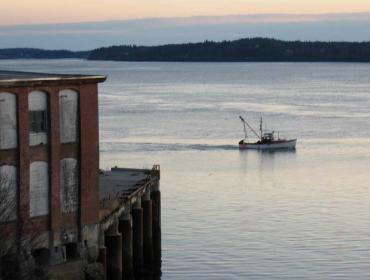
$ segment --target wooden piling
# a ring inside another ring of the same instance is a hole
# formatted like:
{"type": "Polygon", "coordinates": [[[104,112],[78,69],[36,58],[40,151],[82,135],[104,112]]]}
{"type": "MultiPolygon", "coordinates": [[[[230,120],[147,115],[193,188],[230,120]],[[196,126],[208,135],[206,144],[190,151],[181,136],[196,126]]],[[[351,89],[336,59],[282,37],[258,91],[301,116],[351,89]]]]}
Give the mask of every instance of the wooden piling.
{"type": "Polygon", "coordinates": [[[107,267],[107,277],[105,277],[109,280],[122,280],[122,238],[121,234],[107,234],[105,237],[105,242],[107,249],[107,255],[106,259],[107,267]]]}
{"type": "Polygon", "coordinates": [[[148,188],[142,199],[143,199],[142,205],[143,207],[143,240],[144,262],[144,266],[147,272],[151,272],[153,264],[153,250],[152,227],[152,203],[150,193],[150,188],[148,188]]]}
{"type": "Polygon", "coordinates": [[[128,214],[120,218],[119,225],[119,230],[121,233],[123,237],[122,242],[122,255],[123,275],[123,279],[126,280],[131,280],[135,279],[134,275],[133,256],[133,234],[132,219],[130,214],[128,214]]]}
{"type": "Polygon", "coordinates": [[[152,269],[155,274],[161,275],[161,265],[162,261],[161,259],[162,255],[161,252],[162,248],[161,243],[161,195],[160,191],[159,182],[157,182],[152,188],[151,194],[152,208],[152,229],[153,251],[153,267],[152,269]]]}
{"type": "Polygon", "coordinates": [[[105,246],[101,246],[99,250],[99,253],[98,262],[102,264],[103,266],[104,272],[104,276],[106,280],[107,270],[107,259],[106,261],[107,255],[106,255],[107,253],[106,248],[105,246]]]}
{"type": "Polygon", "coordinates": [[[138,279],[143,272],[143,210],[141,206],[141,198],[137,198],[137,201],[136,201],[132,210],[133,228],[133,255],[135,275],[136,279],[137,277],[138,279]]]}

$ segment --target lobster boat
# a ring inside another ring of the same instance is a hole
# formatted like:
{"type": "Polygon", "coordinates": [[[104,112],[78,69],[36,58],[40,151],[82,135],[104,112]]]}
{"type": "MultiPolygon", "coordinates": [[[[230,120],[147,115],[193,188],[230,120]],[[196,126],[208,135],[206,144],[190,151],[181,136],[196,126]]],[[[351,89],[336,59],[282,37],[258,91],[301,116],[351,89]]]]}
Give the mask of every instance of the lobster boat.
{"type": "Polygon", "coordinates": [[[249,150],[247,149],[260,150],[295,149],[296,145],[297,139],[282,139],[278,136],[276,139],[275,135],[275,131],[263,130],[263,121],[261,116],[260,123],[260,132],[259,134],[245,121],[243,117],[239,116],[239,117],[243,124],[245,137],[239,143],[239,149],[242,150],[249,150]],[[256,135],[259,140],[256,142],[249,142],[247,134],[247,127],[256,135]]]}

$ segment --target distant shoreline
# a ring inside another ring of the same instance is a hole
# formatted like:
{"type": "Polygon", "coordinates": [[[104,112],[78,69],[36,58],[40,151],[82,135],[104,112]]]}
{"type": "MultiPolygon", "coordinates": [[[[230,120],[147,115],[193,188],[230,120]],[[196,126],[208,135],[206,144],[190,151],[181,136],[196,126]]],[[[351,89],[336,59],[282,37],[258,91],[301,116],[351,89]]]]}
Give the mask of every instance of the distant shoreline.
{"type": "MultiPolygon", "coordinates": [[[[370,64],[370,61],[143,61],[145,60],[139,61],[135,61],[113,60],[91,60],[84,58],[0,58],[0,62],[3,60],[45,60],[73,60],[90,61],[109,62],[113,62],[120,63],[118,62],[137,63],[175,63],[194,64],[198,63],[209,64],[216,64],[227,63],[234,64],[241,63],[272,64],[276,64],[280,63],[291,64],[297,63],[306,64],[314,63],[331,64],[337,63],[338,64],[370,64]]],[[[1,70],[1,65],[0,68],[1,70]]]]}
{"type": "Polygon", "coordinates": [[[351,63],[366,64],[370,63],[370,61],[266,61],[227,61],[177,61],[173,60],[169,61],[139,60],[107,60],[109,59],[101,60],[96,60],[84,58],[72,57],[49,58],[25,58],[19,57],[21,58],[0,58],[0,62],[3,60],[72,60],[93,61],[121,62],[144,63],[190,63],[188,64],[195,63],[207,63],[211,64],[218,63],[271,63],[344,63],[342,64],[351,63]]]}
{"type": "Polygon", "coordinates": [[[209,41],[198,43],[174,44],[155,46],[141,46],[129,45],[105,47],[89,51],[47,50],[28,48],[0,49],[0,59],[69,59],[73,58],[100,61],[157,62],[236,62],[264,62],[268,63],[277,62],[312,62],[316,63],[320,62],[357,63],[370,63],[370,42],[322,42],[286,41],[264,38],[251,38],[232,41],[213,42],[209,41]]]}
{"type": "Polygon", "coordinates": [[[3,59],[64,59],[75,58],[86,59],[91,51],[81,51],[59,50],[48,50],[32,48],[7,48],[5,49],[0,49],[0,61],[3,59]]]}

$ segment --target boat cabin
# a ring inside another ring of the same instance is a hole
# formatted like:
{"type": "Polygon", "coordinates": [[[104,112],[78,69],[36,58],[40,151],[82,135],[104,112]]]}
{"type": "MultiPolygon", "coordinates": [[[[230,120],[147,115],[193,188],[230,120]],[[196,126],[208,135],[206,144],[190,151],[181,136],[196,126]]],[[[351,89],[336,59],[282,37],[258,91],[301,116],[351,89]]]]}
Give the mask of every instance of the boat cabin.
{"type": "Polygon", "coordinates": [[[270,142],[274,141],[274,132],[266,132],[264,133],[263,134],[261,140],[261,142],[270,142]]]}

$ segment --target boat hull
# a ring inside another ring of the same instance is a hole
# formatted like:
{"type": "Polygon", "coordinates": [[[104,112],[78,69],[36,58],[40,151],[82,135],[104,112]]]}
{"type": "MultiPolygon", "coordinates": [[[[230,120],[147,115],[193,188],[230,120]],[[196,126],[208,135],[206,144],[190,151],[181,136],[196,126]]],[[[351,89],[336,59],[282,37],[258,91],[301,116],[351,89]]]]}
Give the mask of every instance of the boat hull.
{"type": "Polygon", "coordinates": [[[295,149],[296,145],[297,139],[293,139],[289,140],[285,140],[277,141],[269,143],[239,143],[239,149],[242,150],[267,150],[286,149],[295,149]]]}

